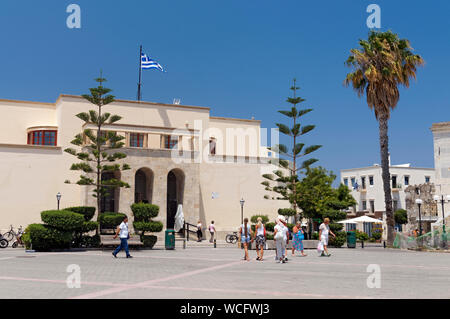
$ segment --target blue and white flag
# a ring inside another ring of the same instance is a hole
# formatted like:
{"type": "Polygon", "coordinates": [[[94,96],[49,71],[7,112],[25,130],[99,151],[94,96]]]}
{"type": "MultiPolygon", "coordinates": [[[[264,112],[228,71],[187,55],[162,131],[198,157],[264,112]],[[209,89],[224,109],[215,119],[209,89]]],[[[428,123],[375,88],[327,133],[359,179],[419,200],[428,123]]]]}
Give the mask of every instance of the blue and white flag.
{"type": "Polygon", "coordinates": [[[158,63],[154,60],[148,57],[146,54],[142,53],[141,56],[141,69],[150,69],[155,68],[163,72],[165,72],[164,68],[158,63]]]}

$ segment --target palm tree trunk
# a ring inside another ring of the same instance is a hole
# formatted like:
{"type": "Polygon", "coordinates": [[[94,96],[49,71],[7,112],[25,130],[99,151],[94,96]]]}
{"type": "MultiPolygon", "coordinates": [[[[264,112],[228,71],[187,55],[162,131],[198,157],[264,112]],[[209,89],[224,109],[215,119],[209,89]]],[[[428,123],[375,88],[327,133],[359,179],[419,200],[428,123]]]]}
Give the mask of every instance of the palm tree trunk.
{"type": "Polygon", "coordinates": [[[386,220],[387,228],[387,245],[392,246],[394,239],[394,220],[392,208],[392,200],[390,180],[389,163],[388,133],[388,115],[383,115],[378,118],[379,126],[380,152],[381,156],[382,177],[385,201],[386,220]]]}

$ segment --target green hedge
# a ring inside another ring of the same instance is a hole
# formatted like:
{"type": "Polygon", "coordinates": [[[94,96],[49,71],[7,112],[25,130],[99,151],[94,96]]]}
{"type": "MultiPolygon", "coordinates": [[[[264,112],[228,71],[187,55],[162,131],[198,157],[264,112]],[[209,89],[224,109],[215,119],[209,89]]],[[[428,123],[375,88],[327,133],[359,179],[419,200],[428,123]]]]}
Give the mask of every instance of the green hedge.
{"type": "Polygon", "coordinates": [[[274,227],[277,225],[273,222],[268,222],[267,224],[266,222],[265,228],[266,226],[266,231],[270,231],[272,232],[274,231],[274,227]]]}
{"type": "Polygon", "coordinates": [[[278,214],[286,217],[294,216],[296,215],[296,211],[294,209],[290,208],[281,208],[279,209],[278,210],[278,214]]]}
{"type": "Polygon", "coordinates": [[[329,226],[330,226],[330,230],[334,233],[336,234],[338,232],[342,231],[342,230],[344,226],[343,224],[335,223],[330,223],[329,226]]]}
{"type": "Polygon", "coordinates": [[[339,231],[341,232],[335,232],[336,238],[330,235],[329,238],[329,246],[338,248],[343,246],[346,241],[346,232],[339,231]]]}
{"type": "Polygon", "coordinates": [[[64,231],[73,231],[82,227],[85,220],[83,215],[75,213],[70,211],[60,210],[59,211],[55,210],[51,210],[49,211],[43,211],[41,214],[41,218],[44,223],[50,226],[58,229],[64,231]]]}
{"type": "Polygon", "coordinates": [[[98,222],[90,221],[85,221],[82,226],[79,230],[82,233],[86,233],[97,230],[99,224],[98,222]]]}
{"type": "Polygon", "coordinates": [[[151,248],[156,244],[157,240],[157,236],[151,235],[144,235],[146,236],[141,236],[141,242],[143,243],[144,247],[151,248]]]}
{"type": "Polygon", "coordinates": [[[64,231],[59,230],[50,226],[39,224],[31,224],[26,228],[24,237],[23,238],[25,245],[28,249],[32,248],[37,251],[48,251],[51,249],[60,249],[69,248],[72,240],[72,232],[64,231]]]}
{"type": "Polygon", "coordinates": [[[133,222],[134,229],[137,231],[141,231],[142,233],[147,232],[161,232],[163,228],[163,226],[162,222],[156,221],[153,221],[149,222],[133,222]]]}
{"type": "Polygon", "coordinates": [[[255,215],[251,217],[251,222],[255,224],[257,223],[258,216],[259,217],[263,218],[262,219],[262,223],[265,224],[269,222],[269,218],[268,215],[255,215]]]}
{"type": "Polygon", "coordinates": [[[81,206],[77,207],[72,207],[66,208],[63,210],[70,211],[80,214],[84,215],[85,221],[89,221],[94,217],[96,209],[95,207],[81,206]]]}
{"type": "Polygon", "coordinates": [[[108,229],[113,229],[120,225],[126,215],[126,214],[121,213],[107,212],[103,212],[105,213],[101,213],[99,217],[99,221],[101,228],[108,229]]]}
{"type": "Polygon", "coordinates": [[[159,206],[151,204],[139,203],[137,203],[130,206],[133,213],[134,219],[134,220],[139,222],[142,221],[148,221],[153,218],[157,217],[159,213],[159,206]]]}
{"type": "Polygon", "coordinates": [[[96,248],[100,247],[101,241],[101,240],[99,235],[95,235],[93,236],[82,236],[80,247],[90,248],[96,248]]]}
{"type": "Polygon", "coordinates": [[[364,241],[370,240],[369,239],[369,235],[364,232],[362,232],[358,230],[356,230],[356,236],[357,240],[364,241]]]}

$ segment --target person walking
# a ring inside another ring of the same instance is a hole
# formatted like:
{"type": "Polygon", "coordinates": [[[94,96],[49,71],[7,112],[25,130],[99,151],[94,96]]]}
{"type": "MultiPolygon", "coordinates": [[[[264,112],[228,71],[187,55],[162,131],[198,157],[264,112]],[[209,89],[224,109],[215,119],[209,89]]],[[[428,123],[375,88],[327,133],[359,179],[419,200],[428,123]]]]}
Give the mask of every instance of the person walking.
{"type": "Polygon", "coordinates": [[[117,227],[115,235],[112,237],[115,239],[119,236],[120,240],[120,244],[115,250],[112,254],[115,258],[117,258],[117,254],[123,249],[124,249],[126,254],[126,258],[132,258],[132,257],[129,252],[128,243],[128,239],[130,238],[128,226],[128,219],[126,215],[123,219],[122,223],[117,227]]]}
{"type": "Polygon", "coordinates": [[[256,260],[261,261],[263,261],[264,250],[264,246],[266,241],[266,231],[265,226],[262,222],[262,218],[258,216],[257,221],[257,223],[255,227],[255,235],[254,239],[256,243],[256,248],[257,256],[256,260]]]}
{"type": "Polygon", "coordinates": [[[209,228],[210,236],[211,234],[210,239],[210,243],[213,243],[214,241],[214,236],[216,231],[214,223],[214,221],[211,221],[211,223],[208,228],[209,228]]]}
{"type": "Polygon", "coordinates": [[[199,219],[197,226],[197,235],[198,239],[197,242],[201,242],[202,240],[203,235],[202,232],[202,224],[200,220],[199,219]]]}
{"type": "Polygon", "coordinates": [[[334,237],[336,237],[334,233],[330,230],[329,224],[330,222],[329,218],[325,218],[323,223],[319,226],[319,234],[320,244],[323,245],[323,249],[321,253],[320,257],[324,257],[325,256],[330,257],[331,255],[329,253],[327,248],[329,235],[330,234],[334,237]]]}
{"type": "Polygon", "coordinates": [[[248,244],[254,240],[250,239],[254,236],[252,236],[252,231],[249,223],[248,222],[248,218],[244,218],[244,222],[240,227],[239,233],[240,233],[241,242],[244,246],[245,256],[244,255],[244,260],[250,261],[250,259],[248,253],[248,244]]]}
{"type": "Polygon", "coordinates": [[[276,257],[277,263],[282,262],[280,263],[284,263],[287,261],[286,254],[286,246],[289,242],[289,238],[287,234],[288,233],[288,229],[286,226],[286,221],[284,217],[285,216],[278,216],[276,220],[277,225],[274,228],[274,238],[276,245],[276,257]]]}
{"type": "Polygon", "coordinates": [[[300,251],[302,256],[308,256],[304,253],[303,242],[304,238],[304,234],[303,230],[301,226],[301,222],[297,221],[296,225],[293,228],[293,235],[292,252],[292,256],[296,255],[295,254],[295,250],[300,251]]]}

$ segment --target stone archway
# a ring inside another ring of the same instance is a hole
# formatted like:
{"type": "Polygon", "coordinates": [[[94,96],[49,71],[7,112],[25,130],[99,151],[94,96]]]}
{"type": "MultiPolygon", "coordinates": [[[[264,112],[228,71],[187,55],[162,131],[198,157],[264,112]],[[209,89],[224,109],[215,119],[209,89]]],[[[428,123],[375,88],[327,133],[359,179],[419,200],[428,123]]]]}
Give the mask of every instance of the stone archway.
{"type": "Polygon", "coordinates": [[[134,182],[135,191],[134,202],[137,203],[141,202],[146,203],[152,203],[153,193],[153,183],[154,175],[151,169],[147,168],[142,168],[137,170],[135,176],[135,184],[134,182]]]}
{"type": "Polygon", "coordinates": [[[168,173],[167,180],[167,210],[166,229],[173,229],[175,221],[175,217],[177,210],[178,205],[183,203],[184,192],[185,176],[182,170],[177,168],[172,170],[168,173]]]}

